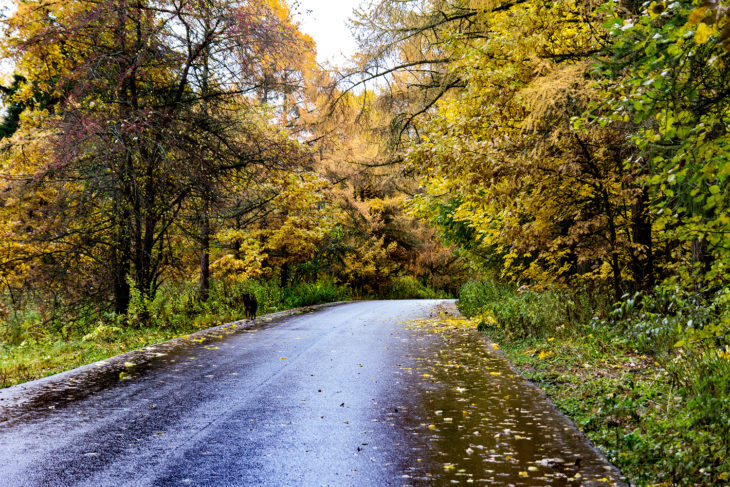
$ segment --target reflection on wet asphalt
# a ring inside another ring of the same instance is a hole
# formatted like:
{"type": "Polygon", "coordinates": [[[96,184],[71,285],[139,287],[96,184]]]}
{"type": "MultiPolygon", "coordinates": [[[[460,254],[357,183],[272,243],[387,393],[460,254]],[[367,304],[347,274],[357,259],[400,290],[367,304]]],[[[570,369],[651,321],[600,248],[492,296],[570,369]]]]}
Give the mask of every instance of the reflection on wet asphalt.
{"type": "Polygon", "coordinates": [[[540,391],[515,374],[503,357],[490,349],[477,331],[462,321],[443,316],[430,320],[414,320],[406,324],[416,345],[411,350],[411,357],[418,365],[404,373],[418,375],[422,380],[409,387],[420,390],[415,394],[423,401],[422,414],[411,419],[406,427],[419,439],[413,452],[418,458],[429,458],[428,466],[420,467],[418,463],[409,469],[419,482],[436,478],[438,484],[473,483],[483,485],[622,485],[620,474],[594,451],[568,421],[548,404],[540,391]]]}
{"type": "Polygon", "coordinates": [[[268,323],[251,330],[229,329],[183,348],[156,346],[136,363],[91,366],[79,372],[0,391],[0,480],[7,486],[239,485],[621,485],[620,474],[596,453],[570,425],[546,403],[539,392],[514,375],[504,360],[490,349],[478,333],[445,316],[431,320],[440,301],[357,302],[268,323]]]}

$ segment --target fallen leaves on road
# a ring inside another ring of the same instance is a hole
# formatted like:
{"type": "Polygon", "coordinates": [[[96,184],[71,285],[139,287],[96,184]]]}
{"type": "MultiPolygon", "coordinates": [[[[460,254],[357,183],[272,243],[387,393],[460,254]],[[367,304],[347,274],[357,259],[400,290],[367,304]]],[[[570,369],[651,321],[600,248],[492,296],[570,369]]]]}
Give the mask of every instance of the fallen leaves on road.
{"type": "Polygon", "coordinates": [[[411,367],[398,364],[398,373],[412,375],[419,378],[413,392],[425,405],[426,416],[404,416],[414,437],[413,455],[431,461],[418,462],[406,472],[414,479],[424,479],[440,485],[455,483],[505,485],[591,485],[599,482],[617,485],[616,480],[608,480],[602,464],[596,462],[591,468],[575,459],[591,457],[592,453],[535,390],[513,372],[499,350],[499,345],[488,341],[485,336],[476,331],[478,321],[466,319],[454,313],[442,313],[428,319],[407,320],[403,322],[411,336],[408,347],[412,350],[411,367]],[[543,460],[560,456],[567,457],[566,463],[556,464],[543,460]]]}

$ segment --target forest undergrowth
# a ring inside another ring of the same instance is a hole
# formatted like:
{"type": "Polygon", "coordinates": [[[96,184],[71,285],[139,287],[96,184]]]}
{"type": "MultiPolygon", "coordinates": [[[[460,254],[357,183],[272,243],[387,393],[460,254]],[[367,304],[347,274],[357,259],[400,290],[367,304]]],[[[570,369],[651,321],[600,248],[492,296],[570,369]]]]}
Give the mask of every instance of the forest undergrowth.
{"type": "Polygon", "coordinates": [[[727,460],[730,449],[730,353],[706,341],[687,341],[686,323],[693,320],[697,331],[719,321],[727,312],[726,306],[699,303],[697,296],[660,292],[653,296],[627,296],[619,305],[597,302],[587,292],[571,293],[555,288],[537,290],[485,280],[466,284],[460,292],[459,310],[467,316],[478,319],[480,329],[496,342],[511,362],[529,379],[537,383],[550,397],[635,485],[724,485],[730,480],[730,465],[727,460]]]}

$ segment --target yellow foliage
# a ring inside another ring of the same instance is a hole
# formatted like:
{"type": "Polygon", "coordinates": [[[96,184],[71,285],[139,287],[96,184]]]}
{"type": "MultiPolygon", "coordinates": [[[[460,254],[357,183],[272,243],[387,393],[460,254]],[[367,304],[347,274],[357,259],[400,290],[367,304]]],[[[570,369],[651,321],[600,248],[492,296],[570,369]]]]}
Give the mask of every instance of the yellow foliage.
{"type": "Polygon", "coordinates": [[[712,27],[704,23],[700,23],[697,27],[696,32],[695,30],[694,40],[696,44],[703,44],[707,42],[710,36],[715,33],[715,29],[712,27]]]}
{"type": "Polygon", "coordinates": [[[266,217],[258,220],[244,228],[222,228],[215,236],[223,250],[216,256],[211,268],[214,274],[221,278],[239,281],[258,277],[266,273],[274,272],[286,263],[304,262],[312,257],[323,239],[330,233],[341,217],[339,210],[327,201],[325,193],[329,183],[313,172],[280,170],[269,172],[267,180],[261,189],[264,195],[271,195],[267,207],[266,217]]]}

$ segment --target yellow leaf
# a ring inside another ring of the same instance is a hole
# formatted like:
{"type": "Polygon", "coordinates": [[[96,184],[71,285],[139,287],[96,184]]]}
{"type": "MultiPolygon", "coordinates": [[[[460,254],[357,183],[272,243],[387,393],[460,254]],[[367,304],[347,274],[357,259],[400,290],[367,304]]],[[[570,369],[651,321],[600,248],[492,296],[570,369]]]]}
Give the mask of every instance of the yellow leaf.
{"type": "Polygon", "coordinates": [[[704,23],[700,23],[696,30],[694,38],[695,43],[700,45],[706,43],[709,38],[714,32],[713,28],[704,23]]]}
{"type": "Polygon", "coordinates": [[[652,18],[654,18],[661,14],[666,8],[666,6],[664,2],[652,2],[650,5],[649,9],[649,13],[652,18]]]}
{"type": "Polygon", "coordinates": [[[698,7],[691,12],[688,19],[688,23],[691,25],[696,25],[700,23],[704,18],[706,14],[707,8],[705,7],[698,7]]]}

